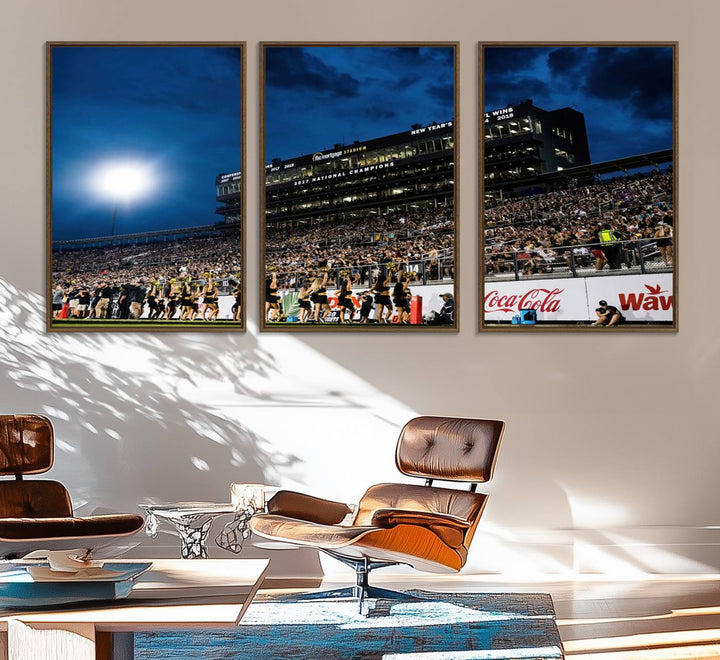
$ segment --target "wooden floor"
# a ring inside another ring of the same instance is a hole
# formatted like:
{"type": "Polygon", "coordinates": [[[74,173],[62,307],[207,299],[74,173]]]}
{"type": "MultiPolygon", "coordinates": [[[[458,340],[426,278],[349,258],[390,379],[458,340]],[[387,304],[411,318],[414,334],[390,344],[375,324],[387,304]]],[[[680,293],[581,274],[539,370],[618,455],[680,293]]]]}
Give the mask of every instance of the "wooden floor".
{"type": "MultiPolygon", "coordinates": [[[[644,580],[612,581],[591,576],[571,581],[502,582],[491,576],[464,576],[440,577],[414,574],[405,576],[383,576],[379,570],[371,576],[372,583],[382,587],[402,589],[411,584],[415,588],[442,591],[549,592],[554,600],[558,626],[566,657],[576,660],[660,660],[720,658],[720,575],[700,576],[651,576],[644,580]]],[[[323,583],[323,588],[337,587],[337,581],[323,583]]]]}

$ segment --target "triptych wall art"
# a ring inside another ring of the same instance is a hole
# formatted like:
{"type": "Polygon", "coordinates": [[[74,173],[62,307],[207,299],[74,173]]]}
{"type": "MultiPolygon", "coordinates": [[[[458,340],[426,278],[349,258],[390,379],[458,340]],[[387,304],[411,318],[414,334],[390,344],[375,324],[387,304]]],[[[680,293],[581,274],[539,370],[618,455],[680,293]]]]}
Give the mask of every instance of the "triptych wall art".
{"type": "MultiPolygon", "coordinates": [[[[259,297],[261,331],[433,332],[458,330],[459,87],[457,43],[323,43],[269,42],[260,44],[260,99],[261,163],[245,165],[246,47],[244,43],[48,43],[47,47],[47,325],[49,330],[244,331],[247,283],[259,297]],[[260,273],[245,273],[246,167],[259,167],[260,273]]],[[[478,310],[481,330],[521,332],[582,330],[592,332],[676,330],[677,43],[506,43],[479,44],[479,113],[465,122],[467,136],[479,125],[479,259],[462,277],[479,275],[478,310]]]]}
{"type": "Polygon", "coordinates": [[[244,328],[244,295],[243,224],[245,191],[242,185],[244,130],[244,45],[235,43],[187,44],[47,44],[48,154],[48,327],[53,330],[223,330],[244,328]]]}
{"type": "Polygon", "coordinates": [[[541,45],[484,44],[481,48],[483,106],[481,152],[482,278],[483,284],[481,312],[482,328],[568,329],[610,327],[647,330],[675,328],[675,222],[676,76],[675,47],[671,44],[541,45]]]}

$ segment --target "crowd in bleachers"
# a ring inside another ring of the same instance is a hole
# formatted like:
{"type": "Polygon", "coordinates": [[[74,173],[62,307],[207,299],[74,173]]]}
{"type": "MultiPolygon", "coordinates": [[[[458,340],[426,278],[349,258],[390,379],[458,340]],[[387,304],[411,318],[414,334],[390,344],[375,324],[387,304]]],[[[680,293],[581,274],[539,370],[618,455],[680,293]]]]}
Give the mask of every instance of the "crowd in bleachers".
{"type": "Polygon", "coordinates": [[[660,173],[655,171],[649,174],[633,175],[523,198],[492,202],[485,207],[485,269],[487,274],[513,271],[519,256],[523,272],[531,274],[542,272],[552,263],[569,262],[571,255],[579,265],[594,265],[597,271],[608,265],[598,233],[607,226],[628,254],[624,257],[629,267],[637,257],[636,250],[650,243],[657,247],[656,254],[664,266],[672,266],[672,233],[673,229],[672,172],[660,173]]]}
{"type": "Polygon", "coordinates": [[[439,276],[451,276],[455,230],[453,208],[440,206],[430,210],[390,213],[380,216],[370,213],[349,221],[337,222],[326,220],[312,226],[282,227],[268,227],[266,232],[265,261],[277,269],[281,279],[281,288],[294,285],[296,278],[330,264],[334,270],[348,267],[353,273],[353,284],[369,284],[377,267],[389,262],[404,264],[425,260],[429,263],[433,260],[439,276]],[[449,258],[439,266],[435,265],[444,256],[449,258]]]}
{"type": "Polygon", "coordinates": [[[53,251],[53,280],[57,282],[87,277],[91,278],[100,275],[118,282],[140,277],[170,278],[188,274],[199,277],[204,272],[212,271],[218,275],[240,271],[241,240],[238,234],[226,234],[221,236],[176,239],[169,241],[57,251],[53,251]]]}

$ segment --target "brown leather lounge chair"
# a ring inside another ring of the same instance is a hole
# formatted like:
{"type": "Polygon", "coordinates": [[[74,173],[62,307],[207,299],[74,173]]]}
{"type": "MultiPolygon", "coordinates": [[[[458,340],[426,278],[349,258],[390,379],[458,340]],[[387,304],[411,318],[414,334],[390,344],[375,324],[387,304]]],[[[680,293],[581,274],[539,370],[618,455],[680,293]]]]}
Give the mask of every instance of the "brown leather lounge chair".
{"type": "Polygon", "coordinates": [[[268,513],[255,515],[250,522],[251,530],[262,538],[316,548],[355,568],[358,583],[353,589],[330,593],[336,597],[352,595],[360,599],[360,608],[364,597],[396,597],[402,594],[368,586],[368,573],[371,569],[397,564],[408,564],[419,570],[438,572],[458,572],[465,564],[470,544],[487,500],[487,495],[476,492],[477,483],[488,481],[492,476],[498,449],[505,425],[503,421],[422,416],[411,420],[401,431],[396,450],[396,465],[402,474],[426,479],[425,484],[389,483],[372,486],[366,491],[353,515],[348,505],[289,491],[279,491],[268,503],[268,513]],[[469,491],[433,486],[433,480],[470,482],[469,491]]]}
{"type": "Polygon", "coordinates": [[[69,494],[60,482],[45,480],[23,481],[23,475],[43,473],[52,468],[54,455],[54,432],[50,420],[40,415],[0,415],[0,475],[15,475],[15,480],[0,480],[0,558],[20,557],[35,550],[63,550],[78,549],[89,550],[116,542],[119,538],[134,534],[143,527],[144,521],[140,515],[118,514],[74,517],[69,494]]]}

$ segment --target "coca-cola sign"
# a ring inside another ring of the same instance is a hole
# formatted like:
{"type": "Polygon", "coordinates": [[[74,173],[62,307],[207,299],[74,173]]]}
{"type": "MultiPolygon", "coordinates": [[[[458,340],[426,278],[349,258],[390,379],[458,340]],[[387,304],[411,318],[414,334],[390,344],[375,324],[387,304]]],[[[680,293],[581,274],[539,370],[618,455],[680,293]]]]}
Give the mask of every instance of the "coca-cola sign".
{"type": "Polygon", "coordinates": [[[555,279],[491,282],[485,282],[484,315],[485,320],[508,322],[522,310],[536,310],[538,321],[570,321],[587,318],[587,299],[584,281],[580,278],[555,279]]]}
{"type": "Polygon", "coordinates": [[[566,289],[552,288],[533,288],[522,294],[502,294],[496,289],[485,294],[485,313],[497,311],[506,312],[519,312],[520,310],[533,309],[539,312],[559,312],[561,305],[560,295],[566,289]]]}

